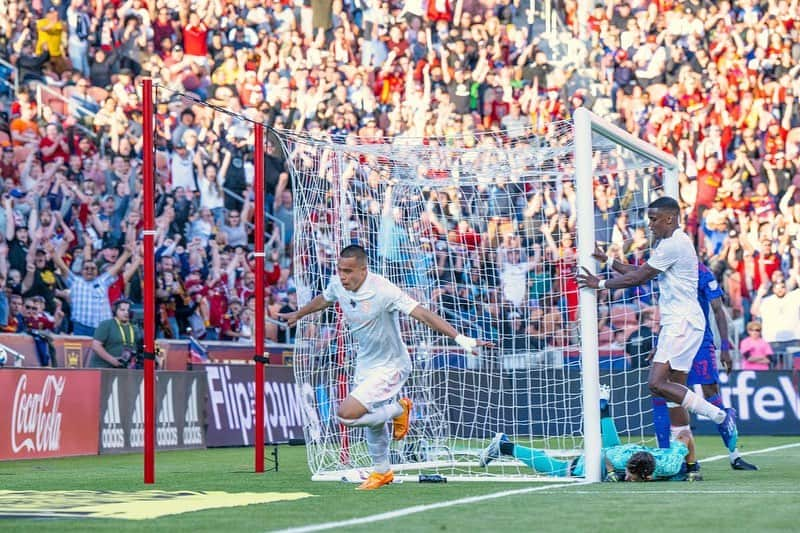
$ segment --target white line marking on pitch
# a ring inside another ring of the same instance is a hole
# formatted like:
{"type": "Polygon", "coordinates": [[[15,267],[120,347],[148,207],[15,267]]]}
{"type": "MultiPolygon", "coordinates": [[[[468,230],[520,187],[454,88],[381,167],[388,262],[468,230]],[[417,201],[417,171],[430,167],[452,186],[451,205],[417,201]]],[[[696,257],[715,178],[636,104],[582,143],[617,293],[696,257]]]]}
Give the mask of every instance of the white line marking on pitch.
{"type": "MultiPolygon", "coordinates": [[[[339,521],[279,530],[278,533],[307,533],[388,520],[437,509],[485,501],[553,489],[575,487],[589,484],[585,482],[573,482],[554,485],[531,487],[481,495],[453,500],[415,506],[377,514],[339,521]]],[[[753,491],[719,490],[638,490],[623,492],[627,494],[667,494],[671,493],[682,494],[751,494],[753,491]]],[[[740,453],[743,456],[767,453],[791,448],[800,447],[800,442],[772,447],[740,453]]],[[[730,458],[728,455],[719,455],[700,460],[706,463],[730,458]]],[[[759,494],[796,494],[800,491],[758,491],[759,494]]],[[[570,494],[597,494],[597,491],[570,491],[570,494]]]]}
{"type": "MultiPolygon", "coordinates": [[[[741,456],[745,456],[772,452],[791,448],[800,447],[800,443],[793,443],[784,445],[749,451],[740,453],[741,456]]],[[[723,459],[729,459],[729,455],[719,455],[699,460],[703,463],[711,462],[723,459]]]]}
{"type": "MultiPolygon", "coordinates": [[[[692,495],[699,494],[732,495],[752,495],[756,494],[760,495],[764,494],[777,495],[791,495],[800,494],[800,490],[746,490],[740,489],[726,490],[722,489],[704,490],[699,489],[677,490],[658,490],[644,489],[642,490],[614,490],[613,494],[631,495],[642,494],[688,494],[692,495]]],[[[569,492],[570,495],[592,495],[596,496],[600,493],[596,491],[578,490],[569,492]]]]}
{"type": "Polygon", "coordinates": [[[532,487],[487,494],[430,504],[419,505],[388,512],[345,520],[280,530],[280,533],[304,533],[377,522],[442,508],[484,501],[511,496],[552,489],[587,484],[587,482],[572,482],[555,485],[532,487]]]}

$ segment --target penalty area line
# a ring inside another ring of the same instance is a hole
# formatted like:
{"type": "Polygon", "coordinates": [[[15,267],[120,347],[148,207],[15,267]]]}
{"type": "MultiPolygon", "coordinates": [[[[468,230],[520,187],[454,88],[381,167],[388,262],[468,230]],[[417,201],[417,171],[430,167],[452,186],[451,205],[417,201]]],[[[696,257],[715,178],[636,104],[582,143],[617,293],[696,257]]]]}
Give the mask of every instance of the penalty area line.
{"type": "Polygon", "coordinates": [[[305,533],[378,522],[443,508],[469,504],[535,492],[567,487],[572,487],[589,484],[587,482],[572,482],[553,485],[531,487],[486,494],[446,501],[409,507],[383,513],[339,521],[279,530],[279,533],[305,533]]]}

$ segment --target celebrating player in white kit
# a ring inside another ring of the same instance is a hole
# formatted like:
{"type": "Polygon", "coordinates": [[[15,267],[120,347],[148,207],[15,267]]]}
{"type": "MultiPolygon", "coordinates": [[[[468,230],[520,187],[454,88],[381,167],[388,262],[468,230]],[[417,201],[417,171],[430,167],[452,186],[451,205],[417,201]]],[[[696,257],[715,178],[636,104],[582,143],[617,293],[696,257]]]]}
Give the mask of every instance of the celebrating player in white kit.
{"type": "MultiPolygon", "coordinates": [[[[615,289],[635,287],[658,277],[660,294],[658,303],[661,317],[661,327],[657,348],[650,371],[648,385],[653,395],[667,399],[668,407],[677,408],[671,410],[673,438],[682,431],[690,431],[687,410],[710,418],[718,425],[725,443],[732,452],[735,448],[738,434],[735,421],[735,411],[731,408],[724,410],[710,403],[684,385],[694,357],[703,342],[706,319],[697,300],[698,263],[692,240],[680,227],[680,207],[675,199],[664,196],[650,203],[648,213],[652,235],[658,241],[645,264],[629,267],[623,275],[601,280],[584,268],[584,273],[576,275],[579,286],[597,289],[615,289]]],[[[696,469],[698,465],[692,464],[689,469],[696,469]]]]}
{"type": "Polygon", "coordinates": [[[342,424],[349,426],[365,426],[368,449],[373,462],[374,472],[358,488],[364,490],[376,489],[393,481],[389,458],[389,436],[386,422],[393,419],[393,436],[396,441],[404,438],[408,430],[412,401],[407,398],[396,399],[411,372],[412,366],[408,351],[402,339],[398,318],[398,311],[408,315],[440,333],[454,339],[456,343],[469,352],[489,343],[464,336],[439,315],[425,308],[384,277],[368,271],[366,252],[361,246],[351,245],[341,251],[338,263],[338,275],[333,276],[323,292],[297,311],[280,315],[291,326],[304,316],[326,309],[338,302],[344,317],[358,346],[355,374],[355,387],[339,406],[337,415],[342,424]]]}

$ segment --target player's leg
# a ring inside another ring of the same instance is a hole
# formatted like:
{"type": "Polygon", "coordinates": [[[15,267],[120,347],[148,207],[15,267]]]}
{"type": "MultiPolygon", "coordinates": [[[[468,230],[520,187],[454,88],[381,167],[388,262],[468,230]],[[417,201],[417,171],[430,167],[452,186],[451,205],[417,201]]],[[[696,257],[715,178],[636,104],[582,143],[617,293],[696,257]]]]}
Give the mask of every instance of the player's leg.
{"type": "MultiPolygon", "coordinates": [[[[720,408],[724,408],[717,381],[702,385],[703,394],[707,401],[720,408]]],[[[759,470],[757,466],[744,460],[740,455],[737,446],[731,452],[729,449],[730,461],[731,467],[735,470],[743,470],[754,471],[759,470]]],[[[723,423],[716,425],[724,444],[728,446],[726,439],[726,429],[723,423]]]]}
{"type": "Polygon", "coordinates": [[[403,413],[405,405],[393,400],[399,393],[408,375],[407,371],[390,368],[378,368],[370,371],[360,380],[355,388],[339,407],[337,414],[342,424],[349,426],[374,426],[395,418],[403,413]]]}
{"type": "Polygon", "coordinates": [[[616,426],[610,412],[610,388],[606,385],[601,385],[600,390],[601,430],[601,445],[603,449],[621,444],[616,426]]]}
{"type": "Polygon", "coordinates": [[[401,414],[404,408],[396,399],[409,374],[408,370],[389,368],[374,369],[357,379],[358,384],[340,406],[337,413],[342,423],[349,426],[365,426],[365,435],[368,450],[372,459],[374,471],[365,482],[358,487],[361,491],[376,489],[393,481],[393,474],[391,470],[389,457],[390,441],[389,431],[386,422],[401,414]]]}
{"type": "MultiPolygon", "coordinates": [[[[675,440],[679,432],[686,430],[690,431],[690,416],[687,410],[681,405],[668,402],[670,426],[670,436],[671,440],[675,440]]],[[[670,371],[670,382],[684,386],[688,389],[687,382],[687,373],[674,370],[670,371]]]]}
{"type": "MultiPolygon", "coordinates": [[[[670,447],[670,441],[675,439],[677,433],[685,427],[689,428],[690,418],[687,410],[678,403],[670,401],[663,397],[653,396],[653,411],[654,429],[659,447],[665,449],[670,447]]],[[[687,382],[691,384],[698,362],[698,358],[703,351],[702,345],[695,354],[689,374],[688,381],[685,373],[670,372],[670,381],[686,386],[687,382]]]]}
{"type": "Polygon", "coordinates": [[[670,423],[669,410],[666,399],[661,397],[652,396],[652,401],[654,430],[659,448],[669,448],[670,444],[670,423]]]}
{"type": "Polygon", "coordinates": [[[652,394],[664,398],[669,402],[680,404],[691,412],[701,414],[710,418],[717,423],[727,422],[735,428],[734,413],[724,411],[709,403],[682,384],[671,382],[672,370],[688,372],[690,368],[694,357],[701,345],[703,332],[692,328],[687,324],[665,326],[660,337],[658,347],[651,366],[648,385],[652,394]]]}
{"type": "Polygon", "coordinates": [[[526,447],[512,443],[504,433],[497,433],[488,446],[480,455],[479,464],[484,467],[502,455],[514,457],[539,473],[557,477],[563,477],[568,476],[571,462],[552,458],[544,451],[538,449],[526,447]]]}

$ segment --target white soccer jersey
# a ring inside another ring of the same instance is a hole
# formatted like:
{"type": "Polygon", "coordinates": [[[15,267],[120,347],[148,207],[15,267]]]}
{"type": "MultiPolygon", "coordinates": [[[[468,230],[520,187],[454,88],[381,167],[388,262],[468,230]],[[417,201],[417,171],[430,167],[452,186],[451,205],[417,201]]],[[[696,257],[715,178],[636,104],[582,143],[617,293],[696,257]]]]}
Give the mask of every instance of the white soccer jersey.
{"type": "Polygon", "coordinates": [[[653,251],[647,262],[650,266],[662,272],[659,276],[659,309],[661,316],[661,325],[677,324],[685,320],[696,329],[704,329],[706,322],[697,298],[698,270],[698,262],[695,250],[690,237],[679,228],[668,238],[661,240],[653,251]]]}
{"type": "Polygon", "coordinates": [[[338,302],[351,332],[359,345],[356,360],[356,376],[379,367],[390,367],[410,371],[411,361],[406,346],[402,340],[398,316],[398,311],[409,315],[419,304],[394,284],[380,275],[368,273],[364,282],[355,293],[344,288],[338,276],[333,276],[323,292],[323,297],[329,302],[338,302]]]}

